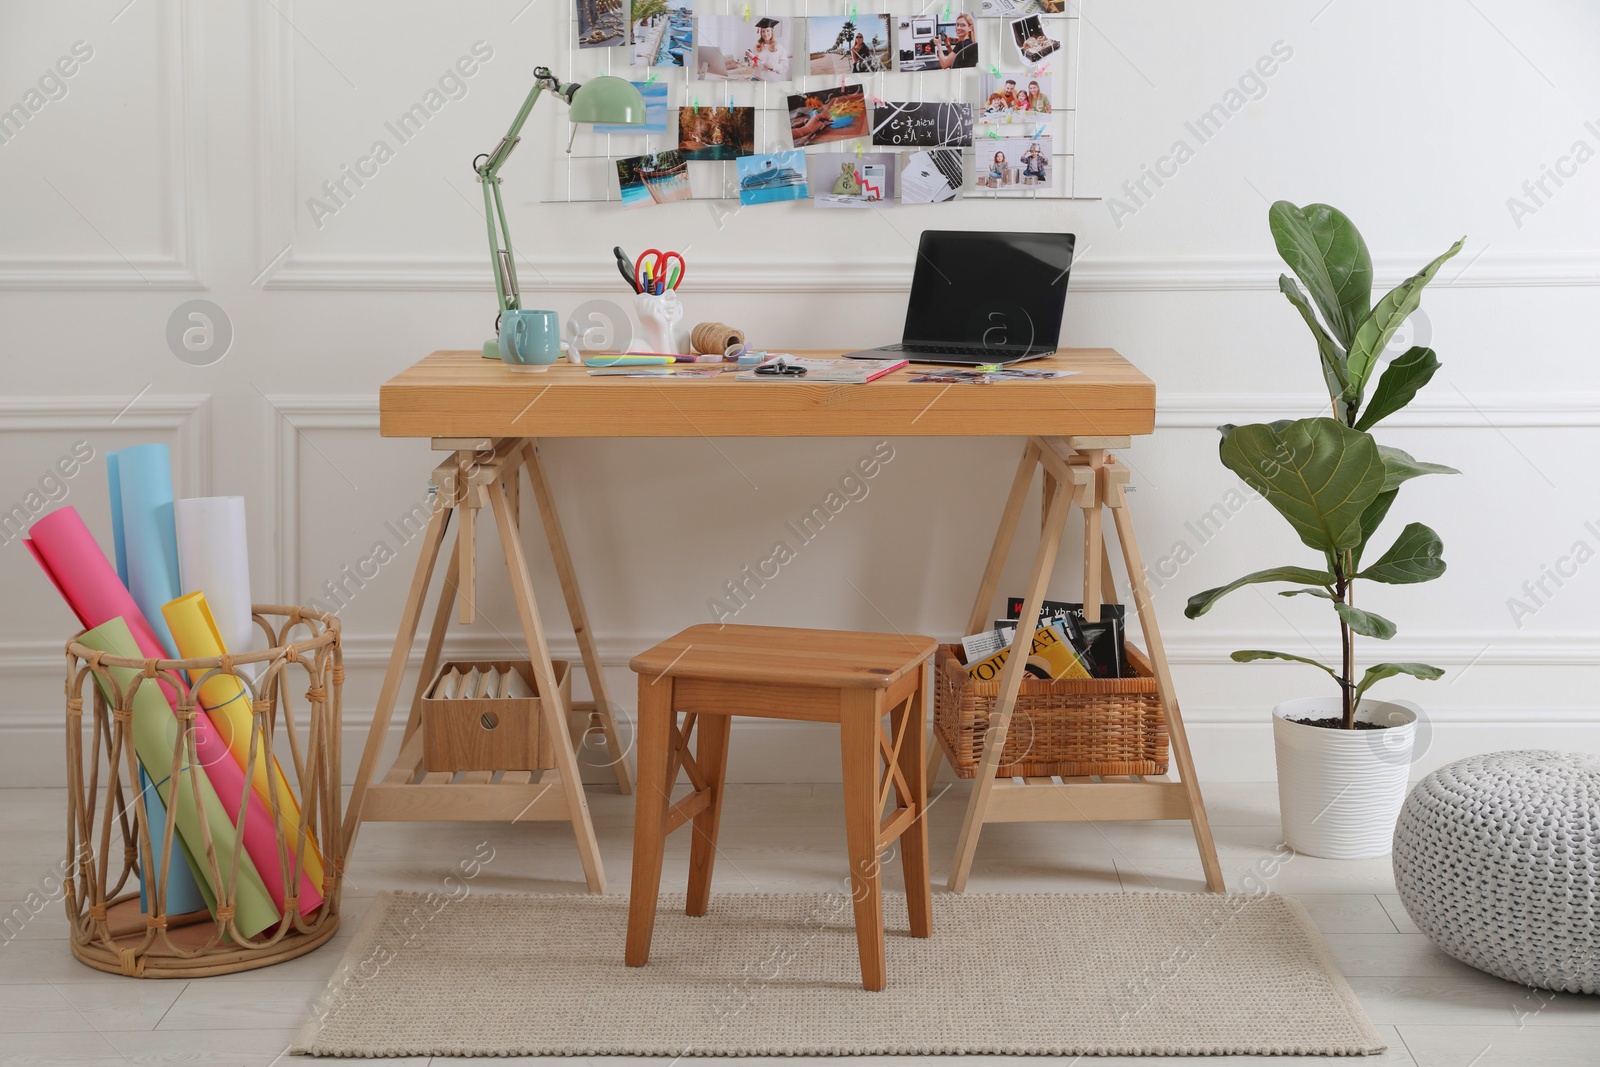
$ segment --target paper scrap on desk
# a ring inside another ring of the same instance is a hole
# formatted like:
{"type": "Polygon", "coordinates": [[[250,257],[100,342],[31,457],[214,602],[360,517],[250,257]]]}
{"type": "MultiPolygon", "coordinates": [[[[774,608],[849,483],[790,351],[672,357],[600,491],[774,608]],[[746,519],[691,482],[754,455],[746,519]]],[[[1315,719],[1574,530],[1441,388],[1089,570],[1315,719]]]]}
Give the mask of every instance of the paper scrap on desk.
{"type": "MultiPolygon", "coordinates": [[[[301,808],[275,755],[265,749],[265,739],[257,741],[256,761],[251,768],[252,698],[249,689],[234,675],[219,671],[190,672],[190,684],[198,686],[198,700],[238,767],[249,770],[252,790],[270,814],[275,790],[290,866],[295,866],[303,827],[301,808]]],[[[203,592],[194,592],[164,604],[162,610],[183,658],[200,659],[229,655],[203,592]]],[[[307,830],[297,894],[302,911],[308,913],[320,905],[324,867],[316,840],[307,830]]],[[[265,858],[251,853],[261,873],[280,909],[284,869],[275,846],[265,858]]]]}
{"type": "MultiPolygon", "coordinates": [[[[215,877],[208,863],[199,864],[213,901],[225,886],[235,861],[238,865],[234,920],[241,934],[252,937],[277,924],[281,916],[251,859],[235,855],[235,835],[231,819],[209,774],[194,774],[187,762],[180,762],[175,776],[172,772],[175,752],[180,751],[179,725],[158,684],[142,678],[137,668],[108,666],[106,670],[117,687],[125,693],[140,681],[132,696],[132,738],[140,762],[152,769],[155,787],[167,808],[176,814],[177,832],[195,855],[207,855],[202,819],[209,830],[209,844],[216,858],[215,877]]],[[[138,659],[145,654],[127,621],[118,616],[84,633],[78,640],[85,646],[110,655],[138,659]]]]}

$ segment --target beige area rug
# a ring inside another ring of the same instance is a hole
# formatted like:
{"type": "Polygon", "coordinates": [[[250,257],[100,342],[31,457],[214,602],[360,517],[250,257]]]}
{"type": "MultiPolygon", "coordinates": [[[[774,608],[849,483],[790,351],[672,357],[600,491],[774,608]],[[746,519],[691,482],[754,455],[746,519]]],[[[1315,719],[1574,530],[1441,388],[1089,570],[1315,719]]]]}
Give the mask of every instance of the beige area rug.
{"type": "Polygon", "coordinates": [[[875,994],[861,990],[849,897],[845,894],[717,894],[706,918],[686,918],[681,895],[663,895],[649,965],[635,970],[622,964],[627,899],[619,895],[448,896],[388,893],[376,900],[298,1038],[296,1051],[334,1056],[1047,1054],[1072,1055],[1368,1054],[1385,1049],[1301,906],[1281,896],[1154,894],[935,894],[933,938],[909,938],[903,895],[886,896],[889,989],[875,994]]]}

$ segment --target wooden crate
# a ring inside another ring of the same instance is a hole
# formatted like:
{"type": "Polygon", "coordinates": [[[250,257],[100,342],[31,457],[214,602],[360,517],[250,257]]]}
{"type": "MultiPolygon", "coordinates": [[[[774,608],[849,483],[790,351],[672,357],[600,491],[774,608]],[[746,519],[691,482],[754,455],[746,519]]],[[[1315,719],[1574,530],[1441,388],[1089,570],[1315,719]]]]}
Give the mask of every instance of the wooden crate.
{"type": "MultiPolygon", "coordinates": [[[[543,717],[538,686],[528,660],[443,662],[429,683],[421,702],[422,764],[427,772],[544,770],[555,767],[555,755],[543,717]],[[533,698],[476,698],[440,699],[433,696],[443,676],[453,669],[464,673],[473,669],[516,671],[536,694],[533,698]]],[[[570,708],[570,679],[567,661],[551,661],[557,678],[561,708],[570,708]]]]}

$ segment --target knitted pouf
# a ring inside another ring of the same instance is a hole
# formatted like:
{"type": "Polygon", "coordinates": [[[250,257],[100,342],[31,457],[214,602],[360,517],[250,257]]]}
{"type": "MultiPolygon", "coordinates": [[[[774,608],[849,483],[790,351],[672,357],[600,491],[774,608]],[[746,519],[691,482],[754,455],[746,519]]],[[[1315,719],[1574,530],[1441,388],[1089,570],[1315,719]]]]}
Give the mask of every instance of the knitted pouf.
{"type": "Polygon", "coordinates": [[[1417,927],[1446,953],[1478,969],[1527,986],[1571,992],[1600,993],[1600,757],[1550,751],[1511,751],[1472,757],[1451,764],[1429,775],[1410,792],[1396,826],[1392,857],[1394,876],[1403,905],[1417,927]]]}

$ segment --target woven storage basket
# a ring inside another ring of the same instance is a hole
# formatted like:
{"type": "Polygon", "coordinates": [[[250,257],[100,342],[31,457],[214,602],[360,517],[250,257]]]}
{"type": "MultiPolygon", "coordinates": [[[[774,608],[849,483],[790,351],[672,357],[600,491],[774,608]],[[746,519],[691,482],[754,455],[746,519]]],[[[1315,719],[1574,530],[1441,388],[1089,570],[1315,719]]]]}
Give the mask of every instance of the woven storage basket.
{"type": "MultiPolygon", "coordinates": [[[[1167,770],[1168,738],[1153,671],[1145,655],[1129,643],[1125,653],[1133,678],[1043,680],[1024,676],[997,774],[1002,777],[1164,774],[1167,770]]],[[[999,679],[985,682],[969,678],[952,645],[936,650],[934,691],[936,735],[958,777],[971,778],[982,754],[985,733],[1000,690],[999,679]]]]}

